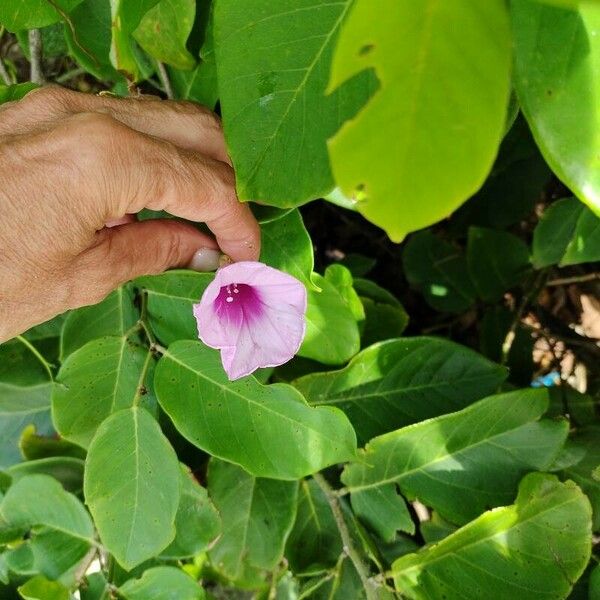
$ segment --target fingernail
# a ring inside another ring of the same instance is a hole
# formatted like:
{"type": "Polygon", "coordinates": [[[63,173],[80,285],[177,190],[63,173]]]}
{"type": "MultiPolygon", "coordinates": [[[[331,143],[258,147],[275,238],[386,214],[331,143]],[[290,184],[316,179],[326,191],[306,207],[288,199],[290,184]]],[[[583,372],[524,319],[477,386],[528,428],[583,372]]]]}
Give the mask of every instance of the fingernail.
{"type": "Polygon", "coordinates": [[[195,253],[188,267],[193,270],[202,272],[213,271],[217,269],[220,265],[222,254],[219,250],[208,248],[202,248],[195,253]]]}

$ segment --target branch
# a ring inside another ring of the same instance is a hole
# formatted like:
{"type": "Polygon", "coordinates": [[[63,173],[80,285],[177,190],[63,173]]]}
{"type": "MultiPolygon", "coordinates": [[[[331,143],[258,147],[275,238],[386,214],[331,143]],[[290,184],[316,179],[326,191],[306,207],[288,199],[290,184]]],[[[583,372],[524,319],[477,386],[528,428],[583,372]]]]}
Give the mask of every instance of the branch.
{"type": "Polygon", "coordinates": [[[560,278],[548,281],[545,286],[558,286],[567,285],[575,283],[580,283],[587,282],[595,280],[600,280],[600,272],[583,275],[570,277],[560,278]]]}
{"type": "Polygon", "coordinates": [[[171,100],[175,98],[173,90],[168,73],[163,63],[157,60],[157,68],[158,74],[164,89],[167,98],[171,100]]]}
{"type": "Polygon", "coordinates": [[[43,48],[41,34],[38,29],[29,30],[28,36],[30,55],[30,81],[37,84],[42,85],[46,82],[43,71],[42,62],[43,48]]]}
{"type": "Polygon", "coordinates": [[[366,593],[367,600],[376,600],[377,596],[374,585],[369,579],[368,567],[363,561],[361,556],[355,548],[342,512],[338,497],[335,491],[321,474],[315,473],[312,477],[324,493],[330,506],[342,540],[345,553],[349,556],[359,576],[366,593]]]}

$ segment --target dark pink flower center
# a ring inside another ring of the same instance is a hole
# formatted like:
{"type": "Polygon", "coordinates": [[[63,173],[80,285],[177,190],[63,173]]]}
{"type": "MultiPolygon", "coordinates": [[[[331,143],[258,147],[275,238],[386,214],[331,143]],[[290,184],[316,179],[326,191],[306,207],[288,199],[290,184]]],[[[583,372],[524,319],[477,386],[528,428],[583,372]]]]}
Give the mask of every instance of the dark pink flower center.
{"type": "Polygon", "coordinates": [[[262,304],[258,290],[254,287],[246,284],[233,284],[222,286],[214,304],[216,312],[219,317],[226,317],[236,320],[244,318],[248,320],[258,316],[262,313],[262,304]]]}

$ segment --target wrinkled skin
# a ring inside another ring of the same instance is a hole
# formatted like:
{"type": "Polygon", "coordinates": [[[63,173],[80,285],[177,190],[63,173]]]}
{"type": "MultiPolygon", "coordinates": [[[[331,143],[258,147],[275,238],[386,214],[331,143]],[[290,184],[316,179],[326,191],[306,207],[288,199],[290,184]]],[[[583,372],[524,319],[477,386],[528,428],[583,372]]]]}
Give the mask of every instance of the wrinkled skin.
{"type": "Polygon", "coordinates": [[[91,96],[49,86],[29,93],[23,100],[0,105],[0,343],[66,310],[98,302],[119,285],[140,275],[159,273],[169,268],[187,266],[200,248],[219,248],[234,260],[257,260],[260,248],[260,231],[247,206],[236,199],[234,178],[218,118],[208,110],[190,103],[91,96]],[[136,221],[134,215],[144,208],[163,210],[192,221],[205,222],[217,240],[203,234],[191,225],[170,220],[136,221]]]}

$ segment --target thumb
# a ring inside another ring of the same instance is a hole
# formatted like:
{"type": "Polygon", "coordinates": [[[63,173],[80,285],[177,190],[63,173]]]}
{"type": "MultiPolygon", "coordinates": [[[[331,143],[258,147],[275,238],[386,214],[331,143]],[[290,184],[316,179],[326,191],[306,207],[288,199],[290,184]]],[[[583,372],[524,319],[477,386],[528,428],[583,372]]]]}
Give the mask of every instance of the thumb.
{"type": "Polygon", "coordinates": [[[191,264],[198,251],[211,255],[209,248],[215,250],[211,261],[203,260],[205,270],[217,269],[220,254],[216,242],[209,236],[199,231],[192,225],[168,219],[155,219],[139,222],[129,223],[101,230],[97,234],[96,243],[90,248],[80,255],[75,266],[78,283],[85,280],[88,284],[77,288],[89,287],[92,297],[103,297],[122,284],[139,276],[157,274],[174,267],[185,267],[191,264]]]}

